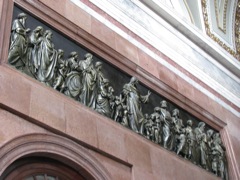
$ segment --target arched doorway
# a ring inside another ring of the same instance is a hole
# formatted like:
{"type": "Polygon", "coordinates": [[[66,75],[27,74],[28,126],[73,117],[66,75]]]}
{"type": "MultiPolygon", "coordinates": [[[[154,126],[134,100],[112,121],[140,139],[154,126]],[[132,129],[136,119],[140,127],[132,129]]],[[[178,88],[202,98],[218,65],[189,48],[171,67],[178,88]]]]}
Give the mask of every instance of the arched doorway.
{"type": "Polygon", "coordinates": [[[18,160],[17,160],[9,166],[1,177],[1,179],[8,180],[76,180],[74,179],[79,180],[94,179],[91,177],[86,177],[86,175],[82,175],[81,172],[78,172],[74,169],[69,166],[58,161],[50,158],[42,157],[26,157],[18,160]]]}
{"type": "Polygon", "coordinates": [[[0,148],[0,180],[4,179],[9,180],[58,180],[62,179],[67,180],[78,180],[85,179],[89,180],[93,179],[100,180],[112,180],[110,174],[102,164],[85,149],[85,148],[71,140],[60,136],[49,134],[28,134],[16,138],[8,142],[0,148]]]}

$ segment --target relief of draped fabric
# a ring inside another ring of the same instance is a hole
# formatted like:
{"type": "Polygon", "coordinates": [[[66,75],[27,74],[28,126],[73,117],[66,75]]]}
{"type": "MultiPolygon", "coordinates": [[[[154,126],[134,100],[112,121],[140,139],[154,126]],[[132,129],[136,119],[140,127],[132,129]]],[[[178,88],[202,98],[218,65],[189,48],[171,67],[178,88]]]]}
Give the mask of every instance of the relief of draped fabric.
{"type": "Polygon", "coordinates": [[[109,99],[109,95],[107,91],[106,87],[103,83],[105,82],[102,82],[100,86],[98,96],[97,94],[96,104],[96,108],[95,110],[99,113],[108,117],[112,116],[111,115],[110,106],[109,99]]]}
{"type": "Polygon", "coordinates": [[[77,52],[72,52],[69,59],[66,62],[66,67],[65,72],[67,75],[66,79],[65,80],[66,91],[64,93],[68,96],[74,98],[75,100],[79,100],[79,96],[81,92],[82,86],[81,82],[82,80],[81,74],[79,66],[77,62],[77,56],[78,58],[77,52]]]}
{"type": "Polygon", "coordinates": [[[40,44],[39,48],[38,57],[38,69],[37,78],[40,82],[44,82],[48,84],[50,84],[52,79],[54,75],[54,70],[56,65],[57,59],[57,52],[54,48],[54,45],[51,41],[51,32],[48,32],[46,31],[42,41],[40,44]]]}
{"type": "Polygon", "coordinates": [[[197,144],[196,151],[196,160],[197,164],[199,164],[203,167],[205,168],[207,164],[206,159],[207,159],[207,155],[206,153],[207,149],[206,140],[206,135],[200,128],[196,128],[194,132],[195,132],[197,144]]]}
{"type": "Polygon", "coordinates": [[[219,176],[223,179],[227,180],[230,178],[228,178],[227,161],[225,154],[225,150],[226,150],[222,143],[220,138],[219,133],[217,133],[213,135],[213,141],[211,149],[212,160],[212,164],[211,166],[212,170],[215,174],[219,176]]]}
{"type": "Polygon", "coordinates": [[[29,38],[28,58],[26,65],[28,69],[28,74],[34,77],[36,77],[37,70],[38,66],[38,53],[39,45],[42,40],[42,34],[43,28],[40,26],[38,26],[31,34],[29,38]]]}
{"type": "Polygon", "coordinates": [[[92,61],[92,59],[85,59],[87,60],[80,61],[80,69],[82,73],[82,90],[80,96],[80,101],[85,105],[94,109],[95,109],[96,100],[97,92],[97,88],[96,84],[97,76],[96,71],[93,66],[92,61]]]}
{"type": "Polygon", "coordinates": [[[73,71],[69,73],[66,78],[65,84],[67,88],[67,91],[65,93],[66,95],[75,99],[78,100],[80,92],[81,92],[81,79],[80,75],[78,71],[73,71]]]}
{"type": "Polygon", "coordinates": [[[56,68],[55,73],[56,71],[55,76],[53,84],[53,88],[59,90],[61,92],[63,92],[65,89],[65,83],[66,71],[67,61],[63,60],[64,51],[61,49],[59,49],[58,52],[58,59],[56,68]]]}
{"type": "Polygon", "coordinates": [[[178,142],[178,137],[179,139],[180,140],[182,148],[183,149],[185,143],[183,139],[184,139],[182,134],[183,134],[184,127],[182,119],[181,119],[177,116],[173,116],[172,119],[172,124],[173,122],[172,127],[173,125],[172,131],[172,135],[170,147],[169,149],[171,150],[175,150],[174,149],[176,145],[177,140],[178,142]]]}
{"type": "Polygon", "coordinates": [[[15,19],[17,20],[14,20],[11,31],[11,41],[8,58],[8,62],[12,65],[19,69],[23,70],[24,67],[26,62],[27,54],[27,46],[28,44],[26,34],[26,30],[25,25],[22,24],[19,19],[15,19]]]}
{"type": "Polygon", "coordinates": [[[144,96],[139,95],[139,93],[136,87],[131,83],[127,83],[129,84],[125,84],[123,88],[123,93],[126,98],[126,103],[128,110],[129,116],[128,114],[129,120],[129,124],[130,128],[136,132],[139,132],[141,123],[144,119],[144,117],[142,111],[141,102],[145,103],[148,99],[148,95],[144,96]]]}
{"type": "Polygon", "coordinates": [[[187,140],[184,150],[185,155],[186,153],[186,157],[194,163],[196,158],[193,157],[196,155],[195,150],[195,145],[196,141],[195,140],[195,136],[191,126],[188,125],[185,129],[186,133],[186,140],[187,140]]]}
{"type": "Polygon", "coordinates": [[[170,128],[172,121],[170,113],[166,110],[162,108],[161,107],[161,112],[160,112],[162,123],[163,121],[163,127],[162,132],[163,130],[162,134],[163,132],[163,144],[164,148],[169,148],[171,143],[172,138],[171,138],[172,136],[170,128]]]}

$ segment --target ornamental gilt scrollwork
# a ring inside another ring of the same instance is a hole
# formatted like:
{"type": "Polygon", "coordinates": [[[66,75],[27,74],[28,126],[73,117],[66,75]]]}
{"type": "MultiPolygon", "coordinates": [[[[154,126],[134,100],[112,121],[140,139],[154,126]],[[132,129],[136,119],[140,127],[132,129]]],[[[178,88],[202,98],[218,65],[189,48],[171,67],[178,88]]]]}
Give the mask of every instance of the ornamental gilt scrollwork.
{"type": "Polygon", "coordinates": [[[79,59],[79,55],[77,51],[72,51],[65,60],[65,54],[63,49],[56,49],[52,40],[54,34],[49,30],[45,30],[42,26],[38,26],[32,31],[24,25],[28,16],[24,13],[20,13],[17,18],[13,22],[11,32],[10,45],[8,59],[8,63],[23,72],[43,83],[91,108],[99,113],[128,128],[151,141],[162,146],[166,149],[174,152],[178,155],[207,170],[215,174],[223,179],[228,179],[227,163],[225,153],[225,149],[222,143],[219,133],[210,128],[206,128],[205,122],[195,122],[195,126],[192,119],[181,119],[181,112],[177,107],[170,112],[167,101],[163,100],[159,102],[159,106],[154,107],[151,113],[143,113],[143,104],[149,103],[151,94],[150,90],[144,95],[139,89],[137,77],[131,77],[129,81],[124,84],[117,95],[115,90],[107,74],[103,71],[104,67],[102,62],[98,61],[94,63],[94,56],[90,52],[85,53],[83,59],[79,59]]]}
{"type": "MultiPolygon", "coordinates": [[[[212,39],[217,43],[230,54],[239,61],[240,59],[240,54],[239,56],[240,51],[239,46],[239,16],[237,12],[238,12],[239,7],[237,6],[235,25],[235,28],[236,50],[232,49],[230,46],[225,43],[218,37],[213,33],[212,33],[209,20],[210,20],[210,17],[208,13],[207,6],[208,1],[206,0],[201,0],[203,17],[204,20],[205,30],[208,36],[212,39]]],[[[225,33],[226,33],[226,29],[224,29],[224,26],[226,26],[226,15],[227,5],[228,1],[224,2],[224,9],[223,7],[224,12],[223,17],[224,15],[223,22],[223,27],[222,31],[225,33]]],[[[218,11],[218,7],[216,0],[214,0],[215,6],[216,6],[215,9],[217,15],[216,20],[219,28],[219,19],[217,11],[218,11]]],[[[239,3],[238,4],[239,6],[239,3]]],[[[220,28],[221,30],[221,27],[220,28]]]]}

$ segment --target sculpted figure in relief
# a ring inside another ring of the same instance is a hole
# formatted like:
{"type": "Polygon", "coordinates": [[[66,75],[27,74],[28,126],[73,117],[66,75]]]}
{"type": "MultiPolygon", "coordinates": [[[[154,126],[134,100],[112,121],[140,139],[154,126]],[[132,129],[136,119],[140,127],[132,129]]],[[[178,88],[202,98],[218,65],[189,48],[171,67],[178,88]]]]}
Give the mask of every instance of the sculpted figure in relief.
{"type": "Polygon", "coordinates": [[[213,137],[214,131],[212,129],[208,129],[206,132],[207,140],[207,156],[208,154],[207,163],[207,169],[211,170],[212,158],[211,154],[211,150],[213,143],[213,137]]]}
{"type": "Polygon", "coordinates": [[[180,134],[176,137],[176,152],[179,156],[180,153],[186,157],[185,154],[185,150],[186,138],[185,129],[182,129],[180,134]]]}
{"type": "Polygon", "coordinates": [[[97,82],[96,86],[99,87],[101,86],[101,84],[105,78],[104,77],[102,70],[102,62],[99,62],[99,61],[95,63],[95,67],[97,75],[96,78],[97,76],[97,82]]]}
{"type": "Polygon", "coordinates": [[[81,75],[78,62],[78,53],[74,51],[70,53],[69,57],[66,61],[65,73],[66,73],[65,83],[64,94],[70,97],[71,97],[76,100],[79,100],[79,96],[81,92],[82,85],[81,84],[81,75]]]}
{"type": "Polygon", "coordinates": [[[98,87],[98,93],[96,101],[96,106],[95,110],[99,113],[108,117],[112,116],[111,115],[110,106],[110,95],[108,91],[109,81],[108,79],[102,79],[100,83],[100,87],[98,87]]]}
{"type": "MultiPolygon", "coordinates": [[[[171,140],[172,144],[170,146],[170,150],[175,150],[176,152],[176,145],[178,140],[183,139],[183,137],[184,133],[182,131],[184,130],[185,132],[183,122],[181,118],[180,120],[180,113],[178,109],[174,109],[172,112],[172,129],[171,127],[172,131],[172,142],[171,140]],[[180,137],[181,135],[181,139],[180,137]]],[[[181,143],[182,145],[181,144],[182,148],[184,145],[185,144],[181,143]]]]}
{"type": "Polygon", "coordinates": [[[137,88],[138,80],[134,77],[132,77],[129,83],[125,84],[123,88],[123,93],[122,91],[124,101],[127,107],[128,113],[129,125],[132,130],[138,133],[139,133],[140,128],[141,124],[144,119],[144,116],[143,116],[141,103],[147,103],[151,93],[150,90],[146,96],[140,95],[140,94],[137,88]]]}
{"type": "Polygon", "coordinates": [[[97,89],[98,91],[97,82],[97,72],[94,66],[93,65],[93,55],[89,53],[88,52],[85,56],[84,60],[80,61],[79,63],[82,79],[82,83],[81,81],[82,87],[82,89],[80,95],[80,102],[87,106],[92,108],[95,109],[96,100],[97,96],[97,89]]]}
{"type": "Polygon", "coordinates": [[[206,133],[204,131],[205,127],[205,123],[203,122],[199,122],[198,125],[198,127],[194,130],[196,138],[197,145],[196,150],[196,162],[197,164],[202,166],[205,169],[207,169],[207,157],[208,159],[207,150],[207,140],[206,133]]]}
{"type": "Polygon", "coordinates": [[[66,62],[63,58],[64,54],[64,51],[61,49],[59,49],[58,52],[58,61],[55,72],[55,77],[53,85],[53,88],[59,90],[61,92],[63,92],[65,88],[65,82],[66,72],[67,60],[66,62]]]}
{"type": "Polygon", "coordinates": [[[187,120],[187,125],[185,129],[186,136],[185,153],[185,157],[194,163],[196,163],[195,160],[194,155],[195,157],[195,150],[196,140],[194,132],[192,128],[193,124],[192,120],[187,120]]]}
{"type": "Polygon", "coordinates": [[[153,123],[152,128],[152,138],[153,142],[158,143],[156,144],[160,144],[162,141],[161,134],[162,136],[161,128],[161,124],[160,113],[161,109],[160,107],[156,107],[155,106],[154,111],[153,115],[152,113],[150,117],[153,123]]]}
{"type": "Polygon", "coordinates": [[[52,37],[53,35],[51,31],[50,30],[46,30],[43,36],[43,38],[41,42],[40,42],[38,54],[38,67],[37,78],[39,81],[44,83],[48,85],[51,85],[53,79],[58,56],[57,50],[54,49],[54,45],[52,42],[52,37]]]}
{"type": "Polygon", "coordinates": [[[142,134],[140,134],[147,138],[150,139],[150,133],[147,128],[147,125],[146,125],[148,122],[150,118],[148,114],[146,114],[148,113],[144,114],[144,119],[141,125],[141,128],[139,128],[143,130],[141,130],[142,134]]]}
{"type": "Polygon", "coordinates": [[[124,108],[122,96],[121,95],[119,96],[115,96],[115,98],[112,105],[112,119],[115,121],[120,123],[122,120],[123,114],[123,110],[124,108]]]}
{"type": "Polygon", "coordinates": [[[129,122],[128,118],[128,114],[129,116],[128,111],[125,107],[123,110],[123,115],[122,119],[121,124],[126,127],[129,128],[129,123],[128,120],[129,122]]]}
{"type": "Polygon", "coordinates": [[[44,31],[42,26],[37,26],[33,31],[29,37],[28,52],[28,58],[26,63],[27,71],[26,69],[27,74],[35,78],[37,77],[38,63],[39,46],[43,38],[43,35],[44,31]]]}
{"type": "Polygon", "coordinates": [[[227,164],[225,154],[225,148],[222,143],[219,133],[215,133],[213,136],[213,141],[211,149],[211,154],[213,158],[212,161],[212,170],[216,175],[221,177],[222,179],[227,180],[228,178],[227,164]]]}
{"type": "Polygon", "coordinates": [[[154,133],[153,126],[154,124],[152,120],[154,118],[151,118],[147,113],[145,116],[144,131],[144,136],[148,139],[154,142],[154,137],[153,139],[154,133]]]}
{"type": "Polygon", "coordinates": [[[167,109],[167,102],[164,100],[160,102],[160,108],[161,106],[160,115],[161,120],[163,123],[162,131],[163,135],[163,147],[168,149],[170,148],[171,140],[172,132],[171,134],[172,119],[170,114],[168,110],[167,109]]]}
{"type": "Polygon", "coordinates": [[[110,110],[111,114],[110,113],[110,118],[112,118],[113,111],[113,107],[115,102],[115,98],[114,93],[115,91],[112,86],[108,86],[109,101],[110,106],[110,110]]]}
{"type": "Polygon", "coordinates": [[[27,17],[25,13],[20,13],[17,18],[13,22],[11,30],[11,39],[8,57],[8,63],[14,66],[18,69],[22,71],[25,69],[25,65],[27,60],[28,40],[28,38],[27,33],[30,32],[30,29],[26,28],[25,25],[27,17]]]}

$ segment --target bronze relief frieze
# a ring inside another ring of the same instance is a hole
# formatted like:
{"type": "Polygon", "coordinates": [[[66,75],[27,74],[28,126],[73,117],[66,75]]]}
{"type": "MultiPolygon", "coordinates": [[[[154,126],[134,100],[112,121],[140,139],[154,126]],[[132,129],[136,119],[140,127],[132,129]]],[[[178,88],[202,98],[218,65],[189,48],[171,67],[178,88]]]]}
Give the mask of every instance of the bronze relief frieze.
{"type": "Polygon", "coordinates": [[[31,16],[31,15],[19,8],[15,6],[11,31],[10,44],[8,58],[8,63],[18,70],[68,96],[114,121],[135,132],[149,140],[186,159],[208,171],[212,172],[223,179],[228,179],[227,162],[224,147],[218,132],[186,111],[178,107],[160,95],[147,89],[136,77],[132,77],[113,66],[97,55],[83,47],[81,45],[66,37],[52,27],[31,16]]]}

